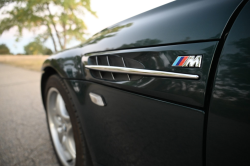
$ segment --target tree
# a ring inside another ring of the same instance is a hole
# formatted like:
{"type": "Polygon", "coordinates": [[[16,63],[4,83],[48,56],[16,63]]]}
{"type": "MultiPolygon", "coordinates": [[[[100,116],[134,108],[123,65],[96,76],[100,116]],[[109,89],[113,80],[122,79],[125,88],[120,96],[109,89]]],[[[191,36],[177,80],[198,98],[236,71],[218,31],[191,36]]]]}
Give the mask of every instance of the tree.
{"type": "Polygon", "coordinates": [[[41,41],[37,38],[36,37],[35,41],[29,43],[28,45],[24,46],[25,54],[28,55],[51,55],[52,53],[52,51],[48,48],[44,46],[43,45],[41,41]]]}
{"type": "Polygon", "coordinates": [[[33,0],[12,0],[10,1],[0,2],[0,8],[10,4],[14,6],[12,10],[4,10],[3,13],[6,17],[0,21],[0,34],[14,27],[18,27],[18,38],[22,36],[22,32],[24,28],[26,29],[35,31],[44,28],[44,32],[40,32],[38,37],[44,42],[49,38],[51,38],[54,46],[54,49],[56,52],[59,44],[59,49],[65,49],[68,43],[73,39],[75,39],[82,42],[85,41],[84,35],[87,28],[83,20],[83,14],[87,11],[96,16],[95,12],[93,12],[90,6],[90,0],[33,0]]]}
{"type": "Polygon", "coordinates": [[[49,55],[53,54],[52,50],[46,47],[44,47],[43,54],[44,55],[49,55]]]}
{"type": "Polygon", "coordinates": [[[0,44],[0,55],[6,55],[11,54],[9,48],[4,44],[0,44]]]}

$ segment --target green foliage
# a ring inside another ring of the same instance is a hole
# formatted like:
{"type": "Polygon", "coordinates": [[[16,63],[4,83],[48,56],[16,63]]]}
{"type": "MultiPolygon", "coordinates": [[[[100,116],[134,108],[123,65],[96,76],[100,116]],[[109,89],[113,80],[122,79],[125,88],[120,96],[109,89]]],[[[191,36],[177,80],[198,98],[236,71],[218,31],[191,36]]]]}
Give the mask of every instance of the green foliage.
{"type": "Polygon", "coordinates": [[[9,48],[4,44],[0,44],[0,55],[7,55],[11,54],[9,48]]]}
{"type": "Polygon", "coordinates": [[[43,55],[52,55],[53,54],[52,50],[46,47],[44,47],[43,51],[43,55]]]}
{"type": "Polygon", "coordinates": [[[25,54],[28,55],[51,55],[52,53],[52,51],[48,48],[44,46],[43,46],[42,42],[38,39],[36,39],[36,40],[32,42],[25,46],[24,45],[25,54]]]}
{"type": "Polygon", "coordinates": [[[90,0],[14,0],[10,1],[0,1],[0,8],[12,4],[14,7],[10,10],[4,10],[3,13],[6,17],[0,21],[0,34],[8,30],[13,27],[18,27],[18,32],[17,36],[20,37],[22,36],[22,32],[24,28],[26,29],[35,31],[42,28],[47,29],[43,32],[39,31],[39,38],[45,42],[48,38],[51,38],[53,42],[55,51],[57,51],[58,44],[60,49],[65,49],[67,44],[73,39],[75,39],[82,42],[85,41],[84,35],[87,28],[83,20],[82,20],[84,12],[87,11],[96,16],[95,12],[92,11],[90,7],[90,0]]]}

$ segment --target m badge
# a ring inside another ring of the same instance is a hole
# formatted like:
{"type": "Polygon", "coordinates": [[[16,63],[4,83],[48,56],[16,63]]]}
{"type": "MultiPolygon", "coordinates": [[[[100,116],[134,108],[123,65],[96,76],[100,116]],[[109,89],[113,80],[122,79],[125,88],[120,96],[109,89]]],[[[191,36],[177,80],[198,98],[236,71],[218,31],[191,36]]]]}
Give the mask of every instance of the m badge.
{"type": "Polygon", "coordinates": [[[174,67],[195,67],[200,68],[201,66],[202,59],[202,55],[197,55],[195,56],[178,56],[172,65],[174,67]]]}

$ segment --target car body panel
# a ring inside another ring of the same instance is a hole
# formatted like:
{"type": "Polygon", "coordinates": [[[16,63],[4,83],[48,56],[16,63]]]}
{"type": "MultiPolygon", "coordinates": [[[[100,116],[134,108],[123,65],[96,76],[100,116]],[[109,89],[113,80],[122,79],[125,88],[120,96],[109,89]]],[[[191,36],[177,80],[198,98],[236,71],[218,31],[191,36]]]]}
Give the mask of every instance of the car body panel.
{"type": "Polygon", "coordinates": [[[170,78],[154,77],[144,76],[140,79],[136,80],[120,81],[106,80],[98,79],[93,77],[88,69],[84,70],[85,75],[85,79],[90,81],[97,82],[107,85],[135,92],[156,98],[167,100],[194,106],[199,107],[203,107],[205,95],[207,80],[211,63],[218,42],[215,41],[211,42],[195,43],[187,44],[173,45],[169,46],[151,47],[134,49],[105,52],[98,53],[94,54],[88,54],[82,58],[86,61],[83,61],[84,65],[89,64],[88,60],[88,56],[98,55],[107,57],[106,55],[112,56],[113,55],[138,61],[139,62],[144,65],[145,69],[180,73],[199,75],[199,79],[197,80],[186,79],[170,78]],[[189,67],[173,67],[172,65],[176,59],[180,55],[202,55],[202,64],[200,68],[189,67]]]}
{"type": "MultiPolygon", "coordinates": [[[[237,0],[205,0],[201,1],[195,0],[188,1],[184,0],[176,1],[126,20],[108,28],[99,33],[82,45],[57,53],[46,60],[43,66],[42,89],[51,73],[60,75],[68,87],[71,96],[79,114],[94,166],[131,165],[202,165],[205,160],[204,125],[205,112],[204,105],[206,95],[208,79],[211,69],[211,64],[214,58],[221,55],[215,54],[218,46],[223,39],[224,30],[231,16],[241,1],[237,0]],[[152,77],[143,77],[139,80],[133,81],[110,81],[93,78],[89,71],[84,65],[89,64],[88,58],[98,55],[117,55],[135,60],[141,63],[146,69],[200,75],[200,80],[152,77]],[[185,68],[172,66],[176,58],[185,55],[202,55],[203,58],[201,68],[185,68]],[[98,106],[91,102],[88,92],[92,92],[102,96],[107,105],[103,107],[98,106]]],[[[218,112],[216,105],[216,97],[211,102],[211,113],[209,117],[208,135],[218,134],[218,137],[213,137],[208,143],[211,147],[208,151],[208,159],[214,162],[216,158],[211,153],[214,148],[216,140],[221,135],[212,130],[219,126],[217,131],[221,131],[223,126],[216,119],[218,112]]],[[[218,152],[226,152],[217,147],[218,152]]],[[[244,111],[242,115],[248,115],[244,111]]],[[[222,120],[225,115],[221,114],[222,120]]],[[[219,106],[223,106],[222,101],[219,106]]],[[[215,93],[219,91],[215,89],[215,93]]]]}
{"type": "Polygon", "coordinates": [[[239,4],[241,0],[189,0],[178,0],[151,10],[128,19],[109,27],[98,33],[88,40],[85,44],[84,54],[94,52],[122,49],[143,47],[174,43],[182,43],[196,41],[220,39],[224,28],[232,13],[239,4]]]}
{"type": "Polygon", "coordinates": [[[250,165],[250,160],[249,156],[250,152],[250,87],[250,79],[249,75],[250,71],[250,35],[249,31],[250,27],[250,2],[248,2],[237,18],[228,36],[224,46],[223,51],[220,57],[215,79],[208,118],[207,145],[207,165],[225,165],[229,166],[238,165],[250,165]]]}
{"type": "Polygon", "coordinates": [[[77,47],[75,48],[74,48],[66,50],[60,52],[55,55],[53,55],[46,59],[42,67],[42,71],[43,71],[47,70],[45,69],[50,67],[52,68],[63,78],[70,78],[79,79],[83,79],[84,77],[82,70],[81,55],[82,57],[82,48],[77,47]]]}
{"type": "Polygon", "coordinates": [[[241,1],[239,0],[223,0],[219,1],[215,0],[202,0],[204,1],[194,0],[189,1],[183,0],[178,0],[141,14],[114,25],[100,32],[100,34],[95,35],[83,44],[73,48],[59,52],[47,59],[43,65],[42,70],[44,70],[48,67],[52,67],[62,78],[79,79],[84,79],[84,74],[81,68],[81,57],[90,53],[97,52],[104,52],[109,50],[126,49],[164,45],[173,45],[194,42],[218,41],[221,37],[221,35],[230,17],[241,1]],[[70,59],[74,62],[71,66],[72,69],[64,70],[64,66],[70,59]],[[124,28],[116,28],[121,27],[126,22],[131,22],[137,26],[131,26],[124,28]],[[120,38],[125,35],[128,41],[120,38]],[[191,10],[185,11],[188,6],[191,10]],[[143,29],[147,32],[142,33],[143,29]],[[156,19],[154,17],[161,15],[156,19]],[[156,42],[153,40],[160,41],[162,42],[156,42]],[[143,20],[144,23],[139,23],[143,20]],[[203,24],[205,20],[206,24],[203,24]],[[124,46],[121,49],[120,46],[124,46]],[[78,73],[74,72],[78,70],[78,73]],[[169,35],[173,37],[168,37],[169,35]]]}
{"type": "Polygon", "coordinates": [[[72,80],[64,80],[67,84],[81,118],[82,125],[84,129],[86,139],[93,161],[102,165],[112,166],[141,165],[147,166],[158,165],[202,165],[202,142],[204,113],[203,111],[166,102],[109,87],[99,84],[86,81],[72,80]],[[94,104],[89,97],[90,92],[101,95],[107,105],[103,107],[94,104]]]}

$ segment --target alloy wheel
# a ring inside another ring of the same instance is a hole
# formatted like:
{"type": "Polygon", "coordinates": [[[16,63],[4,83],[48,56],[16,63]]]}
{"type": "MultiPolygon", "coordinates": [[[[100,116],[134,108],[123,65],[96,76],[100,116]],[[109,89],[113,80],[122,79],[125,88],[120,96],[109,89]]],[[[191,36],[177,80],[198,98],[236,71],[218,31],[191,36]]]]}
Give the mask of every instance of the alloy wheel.
{"type": "Polygon", "coordinates": [[[72,126],[68,112],[65,106],[65,103],[61,95],[57,89],[53,87],[51,88],[50,88],[47,94],[47,111],[48,121],[52,139],[56,152],[57,153],[60,160],[64,166],[71,166],[75,165],[76,153],[75,143],[74,139],[72,126]]]}

